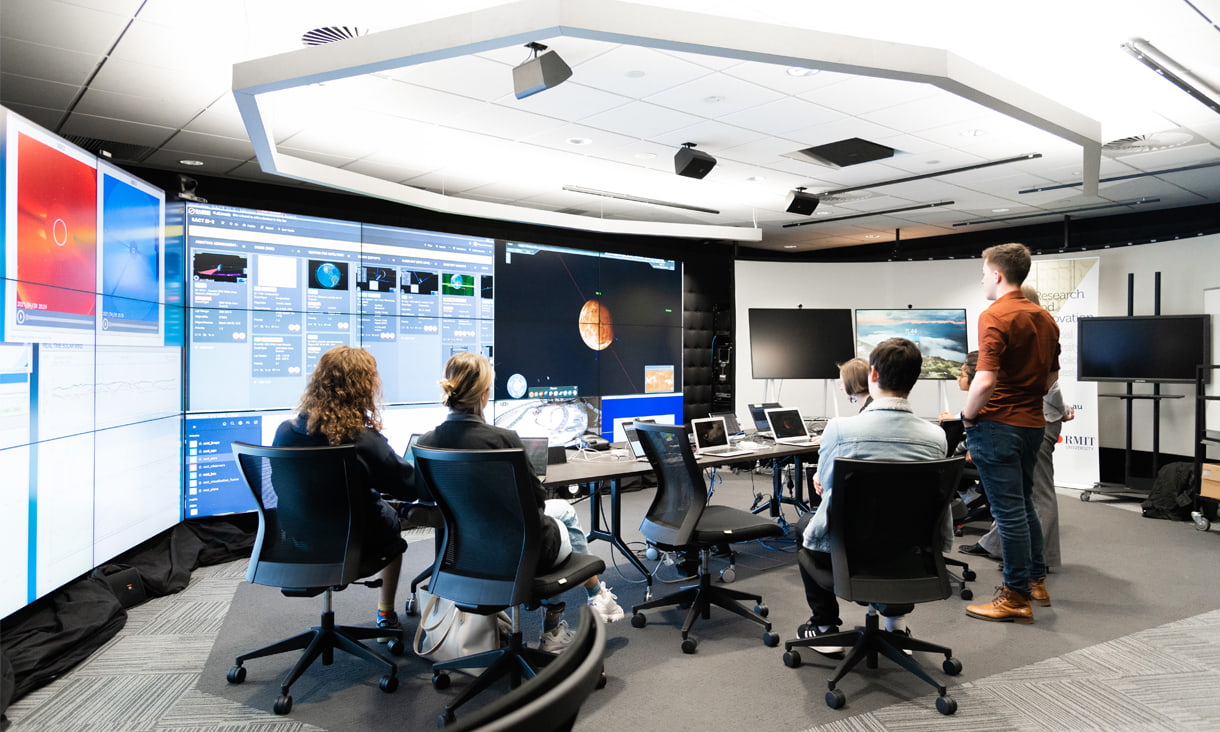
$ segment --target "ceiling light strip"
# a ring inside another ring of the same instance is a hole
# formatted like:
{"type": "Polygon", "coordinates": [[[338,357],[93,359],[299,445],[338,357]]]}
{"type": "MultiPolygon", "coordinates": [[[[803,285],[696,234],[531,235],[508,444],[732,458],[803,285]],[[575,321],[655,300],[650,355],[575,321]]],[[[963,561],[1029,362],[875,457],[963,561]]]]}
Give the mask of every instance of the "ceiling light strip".
{"type": "Polygon", "coordinates": [[[938,202],[878,211],[831,218],[809,220],[784,224],[783,228],[842,221],[853,219],[886,215],[949,205],[953,205],[955,201],[943,201],[938,202]]]}
{"type": "MultiPolygon", "coordinates": [[[[1099,179],[1099,183],[1104,183],[1184,172],[1220,166],[1220,161],[1211,162],[1168,169],[1136,173],[1099,179]]],[[[1076,182],[1022,190],[1017,193],[1023,194],[1058,190],[1080,186],[1082,182],[1076,182]]]]}
{"type": "Polygon", "coordinates": [[[1220,24],[1218,24],[1210,18],[1193,3],[1189,0],[1183,0],[1187,5],[1197,13],[1216,30],[1220,33],[1220,24]]]}
{"type": "Polygon", "coordinates": [[[1215,89],[1188,69],[1166,55],[1150,43],[1143,39],[1135,38],[1121,46],[1125,51],[1197,100],[1217,113],[1220,113],[1220,92],[1215,89]]]}
{"type": "Polygon", "coordinates": [[[660,206],[710,214],[720,214],[722,211],[703,207],[636,196],[630,194],[594,189],[571,185],[564,185],[563,190],[573,192],[610,198],[614,199],[660,206]]]}
{"type": "Polygon", "coordinates": [[[816,194],[821,198],[862,190],[932,178],[957,173],[970,171],[1000,165],[1040,158],[1043,154],[1037,153],[1030,153],[1014,157],[944,170],[937,172],[923,174],[858,186],[826,191],[816,194]]]}
{"type": "Polygon", "coordinates": [[[1160,202],[1160,198],[1152,198],[1123,202],[1061,210],[1050,211],[1009,217],[1000,217],[953,223],[954,227],[966,226],[975,224],[1005,222],[1025,219],[1069,214],[1121,207],[1141,205],[1160,202]]]}

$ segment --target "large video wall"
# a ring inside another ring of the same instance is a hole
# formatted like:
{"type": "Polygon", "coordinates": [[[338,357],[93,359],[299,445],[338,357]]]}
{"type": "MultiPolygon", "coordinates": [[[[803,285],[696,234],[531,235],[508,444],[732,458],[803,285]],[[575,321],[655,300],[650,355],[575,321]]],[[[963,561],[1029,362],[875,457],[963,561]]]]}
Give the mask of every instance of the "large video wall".
{"type": "Polygon", "coordinates": [[[269,444],[279,423],[291,416],[318,357],[339,344],[364,347],[376,356],[384,387],[384,431],[394,448],[405,450],[411,434],[431,429],[445,417],[438,384],[446,361],[456,351],[480,351],[493,360],[499,373],[489,417],[526,435],[546,435],[554,445],[569,443],[587,431],[614,437],[616,424],[639,415],[681,420],[681,269],[676,262],[198,203],[166,204],[164,192],[0,107],[4,249],[0,253],[0,532],[0,617],[6,616],[182,520],[252,510],[254,503],[240,480],[230,447],[233,440],[269,444]]]}
{"type": "Polygon", "coordinates": [[[0,108],[0,139],[4,168],[0,303],[0,557],[0,617],[11,612],[180,521],[182,460],[181,440],[182,372],[180,336],[170,326],[180,289],[170,285],[175,258],[165,252],[164,192],[0,108]]]}

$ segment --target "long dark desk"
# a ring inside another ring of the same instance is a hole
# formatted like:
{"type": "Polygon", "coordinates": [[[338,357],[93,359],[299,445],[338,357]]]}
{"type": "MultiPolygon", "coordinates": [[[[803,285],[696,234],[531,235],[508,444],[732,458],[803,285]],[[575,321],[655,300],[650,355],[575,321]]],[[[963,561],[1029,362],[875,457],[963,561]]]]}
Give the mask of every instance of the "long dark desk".
{"type": "MultiPolygon", "coordinates": [[[[623,478],[652,474],[651,466],[647,462],[626,458],[616,458],[607,453],[594,453],[589,460],[578,454],[569,458],[567,462],[549,466],[543,484],[548,486],[583,485],[588,488],[590,501],[590,522],[587,535],[588,541],[605,540],[620,551],[643,575],[651,589],[651,573],[629,548],[622,537],[621,516],[621,482],[623,478]],[[607,528],[603,528],[600,503],[598,496],[600,484],[608,480],[610,502],[607,528]]],[[[753,514],[768,510],[771,516],[779,518],[781,504],[788,503],[804,513],[812,509],[804,502],[802,457],[817,453],[818,447],[784,445],[767,442],[760,448],[745,456],[723,457],[698,457],[698,465],[705,467],[714,467],[755,460],[768,460],[772,462],[773,486],[772,494],[763,505],[752,507],[753,514]],[[783,495],[782,463],[788,459],[793,461],[793,495],[789,497],[783,495]]]]}

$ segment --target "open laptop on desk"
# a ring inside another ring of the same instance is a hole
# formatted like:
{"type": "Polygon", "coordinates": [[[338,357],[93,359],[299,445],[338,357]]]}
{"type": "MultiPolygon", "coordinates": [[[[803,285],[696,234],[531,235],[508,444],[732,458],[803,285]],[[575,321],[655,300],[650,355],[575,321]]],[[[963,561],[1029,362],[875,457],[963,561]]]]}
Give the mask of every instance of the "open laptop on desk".
{"type": "Polygon", "coordinates": [[[801,446],[808,445],[815,445],[818,441],[810,435],[798,409],[786,409],[781,407],[766,410],[766,415],[776,443],[801,446]]]}
{"type": "Polygon", "coordinates": [[[727,427],[724,417],[711,417],[691,420],[695,444],[694,452],[698,456],[729,457],[750,454],[750,451],[729,444],[727,427]]]}
{"type": "Polygon", "coordinates": [[[545,478],[547,472],[549,439],[545,437],[522,437],[521,440],[524,446],[527,458],[538,478],[545,478]]]}
{"type": "Polygon", "coordinates": [[[744,437],[744,433],[734,412],[715,412],[708,415],[712,418],[724,418],[726,429],[730,442],[735,439],[744,437]]]}
{"type": "Polygon", "coordinates": [[[626,421],[622,423],[622,427],[634,459],[638,461],[649,462],[644,449],[633,426],[635,422],[646,423],[654,423],[654,420],[649,418],[637,418],[634,422],[626,421]]]}
{"type": "Polygon", "coordinates": [[[777,401],[757,404],[749,404],[748,408],[756,429],[760,436],[765,437],[771,436],[770,432],[771,428],[765,410],[782,407],[777,401]]]}

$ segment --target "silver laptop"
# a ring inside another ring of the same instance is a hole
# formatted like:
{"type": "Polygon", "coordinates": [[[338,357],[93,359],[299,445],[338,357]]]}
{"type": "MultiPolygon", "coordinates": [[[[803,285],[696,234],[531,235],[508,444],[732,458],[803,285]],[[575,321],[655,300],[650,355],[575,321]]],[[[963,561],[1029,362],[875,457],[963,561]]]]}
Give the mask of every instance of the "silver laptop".
{"type": "Polygon", "coordinates": [[[622,427],[631,451],[635,460],[647,462],[648,458],[633,426],[635,422],[644,423],[654,423],[654,420],[649,418],[638,418],[633,421],[626,421],[622,423],[622,427]]]}
{"type": "Polygon", "coordinates": [[[724,419],[730,442],[736,438],[743,437],[744,433],[740,426],[737,416],[734,412],[717,412],[709,413],[709,417],[719,417],[724,419]]]}
{"type": "Polygon", "coordinates": [[[776,443],[792,445],[813,445],[817,443],[809,433],[798,409],[780,408],[766,409],[767,418],[776,443]]]}
{"type": "Polygon", "coordinates": [[[548,452],[549,440],[545,437],[522,437],[521,440],[524,446],[527,458],[533,469],[537,477],[542,478],[546,476],[548,460],[548,452]]]}
{"type": "Polygon", "coordinates": [[[695,444],[695,454],[702,456],[726,457],[749,454],[749,451],[729,444],[727,427],[724,417],[710,417],[692,420],[692,425],[695,444]]]}

